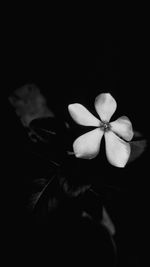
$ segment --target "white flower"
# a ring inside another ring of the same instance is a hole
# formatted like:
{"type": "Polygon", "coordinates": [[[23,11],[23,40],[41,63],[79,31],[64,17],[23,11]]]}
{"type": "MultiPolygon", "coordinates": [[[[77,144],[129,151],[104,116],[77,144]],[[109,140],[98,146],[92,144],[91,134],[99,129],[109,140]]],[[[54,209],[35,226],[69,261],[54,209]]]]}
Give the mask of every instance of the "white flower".
{"type": "Polygon", "coordinates": [[[112,122],[109,122],[117,107],[117,103],[110,93],[102,93],[96,97],[95,102],[95,108],[100,118],[100,119],[97,118],[91,113],[82,105],[78,103],[70,104],[68,107],[69,112],[74,121],[79,124],[85,126],[95,126],[96,128],[84,134],[79,137],[74,141],[73,146],[74,153],[77,158],[91,159],[96,157],[99,152],[100,148],[101,141],[104,134],[105,141],[106,155],[109,162],[113,165],[117,167],[124,167],[126,164],[129,158],[131,150],[129,142],[125,142],[131,140],[133,136],[133,132],[132,125],[129,119],[125,116],[120,117],[116,120],[112,122]]]}

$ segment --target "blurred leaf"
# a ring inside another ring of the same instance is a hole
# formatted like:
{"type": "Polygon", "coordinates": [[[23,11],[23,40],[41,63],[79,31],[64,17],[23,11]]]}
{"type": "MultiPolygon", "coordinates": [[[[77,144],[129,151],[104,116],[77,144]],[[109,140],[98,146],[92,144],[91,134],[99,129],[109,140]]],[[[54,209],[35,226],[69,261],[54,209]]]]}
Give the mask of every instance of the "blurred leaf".
{"type": "Polygon", "coordinates": [[[28,127],[30,122],[35,119],[37,118],[46,117],[54,117],[54,113],[48,108],[45,97],[44,96],[40,91],[38,87],[34,84],[27,84],[17,89],[10,95],[9,100],[11,104],[15,109],[15,111],[17,115],[20,119],[23,125],[23,126],[28,127]]]}
{"type": "Polygon", "coordinates": [[[114,235],[116,231],[115,232],[115,227],[107,211],[105,207],[103,205],[102,214],[102,222],[101,220],[102,225],[104,225],[108,230],[111,235],[114,235]]]}
{"type": "Polygon", "coordinates": [[[131,148],[131,154],[129,159],[129,163],[135,160],[142,155],[146,148],[147,144],[147,140],[145,139],[141,140],[133,141],[130,142],[131,148]]]}
{"type": "Polygon", "coordinates": [[[76,186],[72,184],[69,184],[69,181],[63,177],[63,178],[60,179],[60,185],[62,186],[63,190],[67,195],[72,197],[76,197],[85,193],[91,186],[90,184],[84,185],[76,186]]]}
{"type": "Polygon", "coordinates": [[[134,138],[137,138],[142,137],[142,133],[141,133],[138,131],[134,131],[134,138]]]}

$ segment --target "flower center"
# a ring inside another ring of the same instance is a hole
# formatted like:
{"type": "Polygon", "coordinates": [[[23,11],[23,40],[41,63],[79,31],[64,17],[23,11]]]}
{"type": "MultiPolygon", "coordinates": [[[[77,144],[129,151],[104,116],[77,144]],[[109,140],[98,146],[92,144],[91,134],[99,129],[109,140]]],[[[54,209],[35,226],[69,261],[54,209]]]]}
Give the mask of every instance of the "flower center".
{"type": "Polygon", "coordinates": [[[102,121],[101,120],[100,125],[101,131],[102,129],[105,133],[105,131],[109,131],[111,127],[109,123],[110,122],[102,121]]]}

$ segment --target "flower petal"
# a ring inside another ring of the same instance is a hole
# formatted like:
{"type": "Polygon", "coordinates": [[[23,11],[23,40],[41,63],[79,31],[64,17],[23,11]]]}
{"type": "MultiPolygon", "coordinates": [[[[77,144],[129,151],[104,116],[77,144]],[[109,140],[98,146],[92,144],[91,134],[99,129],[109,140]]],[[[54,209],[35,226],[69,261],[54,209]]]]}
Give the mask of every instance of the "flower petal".
{"type": "Polygon", "coordinates": [[[134,133],[133,132],[132,125],[130,121],[127,116],[123,116],[114,121],[110,123],[112,131],[114,132],[126,140],[129,141],[133,138],[134,133]]]}
{"type": "Polygon", "coordinates": [[[75,104],[71,104],[68,106],[68,110],[71,116],[75,122],[76,122],[81,125],[88,126],[99,126],[100,122],[99,119],[98,119],[91,113],[82,105],[77,103],[73,103],[75,104]]]}
{"type": "Polygon", "coordinates": [[[104,132],[98,128],[97,128],[93,130],[83,135],[82,135],[74,141],[73,146],[74,152],[76,157],[78,158],[91,159],[96,157],[99,152],[101,140],[104,132]]]}
{"type": "Polygon", "coordinates": [[[99,95],[98,95],[95,100],[95,108],[101,119],[101,120],[106,121],[108,122],[114,113],[117,107],[117,104],[115,100],[111,95],[110,93],[103,93],[99,95]]]}
{"type": "Polygon", "coordinates": [[[107,132],[105,132],[105,138],[106,148],[106,152],[107,158],[110,163],[111,164],[117,167],[124,167],[126,164],[129,158],[131,150],[130,145],[130,144],[126,142],[119,138],[116,134],[111,131],[107,132]]]}

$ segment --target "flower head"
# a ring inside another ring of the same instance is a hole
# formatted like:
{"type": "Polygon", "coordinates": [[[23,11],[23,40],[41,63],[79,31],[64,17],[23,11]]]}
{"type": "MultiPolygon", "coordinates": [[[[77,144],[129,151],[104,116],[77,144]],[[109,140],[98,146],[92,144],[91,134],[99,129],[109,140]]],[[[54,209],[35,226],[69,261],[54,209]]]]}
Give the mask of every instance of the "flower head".
{"type": "Polygon", "coordinates": [[[95,102],[95,108],[99,116],[99,119],[97,118],[91,113],[82,105],[78,103],[70,104],[68,107],[69,112],[74,121],[80,125],[87,126],[93,126],[96,128],[82,135],[75,140],[73,144],[73,149],[76,157],[80,158],[89,159],[95,158],[99,152],[102,138],[104,135],[105,141],[106,155],[109,162],[113,165],[117,167],[124,167],[126,164],[129,158],[131,150],[129,142],[133,136],[133,132],[132,125],[129,119],[125,116],[120,117],[116,120],[112,122],[109,121],[116,110],[117,104],[115,100],[110,93],[102,93],[96,97],[95,102]]]}

